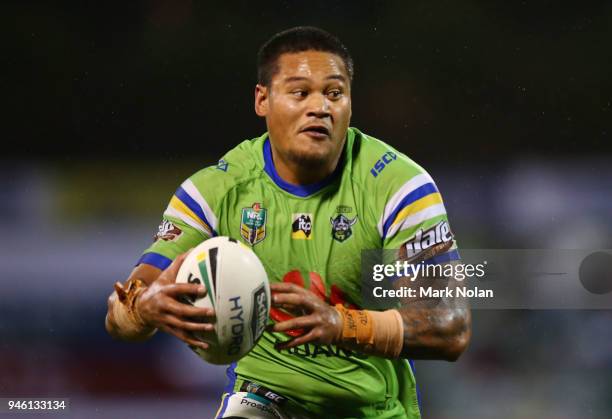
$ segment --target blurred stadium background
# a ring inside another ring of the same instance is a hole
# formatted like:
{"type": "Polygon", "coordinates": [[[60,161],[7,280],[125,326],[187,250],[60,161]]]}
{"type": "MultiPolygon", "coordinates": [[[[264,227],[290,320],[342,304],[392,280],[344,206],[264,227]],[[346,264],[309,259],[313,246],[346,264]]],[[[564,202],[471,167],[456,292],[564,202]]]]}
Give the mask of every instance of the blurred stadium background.
{"type": "MultiPolygon", "coordinates": [[[[264,131],[264,124],[252,112],[256,51],[260,44],[277,31],[299,24],[319,25],[342,38],[356,60],[353,125],[399,148],[431,171],[445,198],[453,227],[463,248],[612,248],[612,48],[612,2],[495,1],[387,2],[236,2],[233,7],[184,0],[141,2],[4,2],[0,22],[9,35],[3,37],[2,93],[3,101],[0,206],[0,397],[17,396],[71,397],[70,417],[212,418],[225,380],[223,369],[206,365],[179,342],[160,334],[145,344],[114,342],[103,330],[106,298],[114,281],[124,279],[156,230],[160,215],[176,186],[189,174],[214,162],[229,148],[264,131]]],[[[472,345],[458,363],[416,362],[425,418],[612,418],[612,315],[610,311],[509,311],[475,310],[472,345]]]]}

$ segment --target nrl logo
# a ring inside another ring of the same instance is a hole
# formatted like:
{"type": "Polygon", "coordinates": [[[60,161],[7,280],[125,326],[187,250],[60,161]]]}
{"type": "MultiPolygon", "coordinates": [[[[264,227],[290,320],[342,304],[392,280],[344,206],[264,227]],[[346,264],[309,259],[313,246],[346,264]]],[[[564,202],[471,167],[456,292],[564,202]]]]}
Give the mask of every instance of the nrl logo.
{"type": "Polygon", "coordinates": [[[241,237],[252,246],[262,241],[266,236],[266,230],[267,212],[266,208],[261,207],[261,203],[255,203],[250,207],[246,207],[242,209],[240,229],[241,237]]]}
{"type": "Polygon", "coordinates": [[[342,214],[340,214],[333,218],[330,217],[330,221],[332,226],[332,237],[339,242],[343,242],[352,236],[352,227],[357,221],[357,215],[352,220],[342,214]]]}
{"type": "Polygon", "coordinates": [[[160,239],[166,241],[172,241],[179,237],[182,233],[182,230],[174,225],[171,221],[163,220],[159,226],[158,231],[153,238],[154,242],[160,239]]]}

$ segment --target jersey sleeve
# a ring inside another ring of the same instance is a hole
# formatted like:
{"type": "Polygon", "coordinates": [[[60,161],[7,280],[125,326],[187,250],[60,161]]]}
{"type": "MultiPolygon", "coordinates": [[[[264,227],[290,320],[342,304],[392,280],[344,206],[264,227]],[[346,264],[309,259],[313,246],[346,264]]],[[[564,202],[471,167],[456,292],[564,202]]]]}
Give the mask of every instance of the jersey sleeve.
{"type": "Polygon", "coordinates": [[[190,178],[181,184],[172,197],[163,215],[161,224],[152,244],[142,255],[137,264],[145,263],[163,270],[180,254],[185,252],[207,239],[217,235],[217,218],[206,199],[190,178]]]}
{"type": "Polygon", "coordinates": [[[388,197],[377,226],[383,245],[383,249],[398,249],[400,258],[408,258],[417,257],[421,253],[435,246],[445,244],[450,245],[449,249],[439,252],[423,262],[438,264],[460,259],[459,254],[454,236],[450,228],[444,203],[437,186],[429,174],[418,165],[415,173],[413,165],[410,176],[403,176],[404,180],[397,182],[387,195],[388,197]]]}

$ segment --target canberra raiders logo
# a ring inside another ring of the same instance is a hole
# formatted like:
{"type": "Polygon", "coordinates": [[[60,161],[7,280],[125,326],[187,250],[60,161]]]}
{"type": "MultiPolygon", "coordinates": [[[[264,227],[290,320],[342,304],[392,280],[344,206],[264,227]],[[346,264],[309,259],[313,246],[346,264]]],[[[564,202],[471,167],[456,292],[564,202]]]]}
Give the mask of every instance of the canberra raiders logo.
{"type": "Polygon", "coordinates": [[[266,236],[267,209],[261,207],[261,203],[254,203],[251,207],[247,207],[242,209],[240,229],[241,237],[252,246],[262,241],[266,236]]]}
{"type": "Polygon", "coordinates": [[[332,226],[332,237],[339,242],[343,242],[352,236],[352,227],[357,221],[357,216],[351,219],[342,214],[340,214],[333,218],[330,217],[330,221],[332,226]]]}

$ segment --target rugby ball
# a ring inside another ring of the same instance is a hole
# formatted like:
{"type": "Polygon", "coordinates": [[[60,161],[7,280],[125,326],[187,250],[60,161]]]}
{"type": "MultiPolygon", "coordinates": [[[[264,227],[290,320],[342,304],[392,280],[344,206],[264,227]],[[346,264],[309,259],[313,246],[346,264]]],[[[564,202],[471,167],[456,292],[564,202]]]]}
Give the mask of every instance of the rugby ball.
{"type": "Polygon", "coordinates": [[[176,279],[176,283],[191,283],[204,285],[208,293],[204,297],[184,296],[183,301],[198,307],[209,307],[214,309],[216,314],[215,330],[211,332],[193,333],[196,338],[209,344],[209,349],[192,348],[200,357],[212,364],[228,364],[238,360],[249,352],[255,345],[263,333],[267,324],[271,303],[269,283],[265,269],[257,256],[250,248],[234,239],[227,237],[215,237],[203,242],[192,250],[181,265],[176,279]]]}

